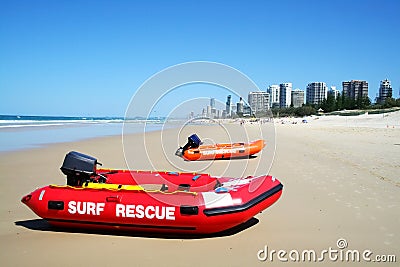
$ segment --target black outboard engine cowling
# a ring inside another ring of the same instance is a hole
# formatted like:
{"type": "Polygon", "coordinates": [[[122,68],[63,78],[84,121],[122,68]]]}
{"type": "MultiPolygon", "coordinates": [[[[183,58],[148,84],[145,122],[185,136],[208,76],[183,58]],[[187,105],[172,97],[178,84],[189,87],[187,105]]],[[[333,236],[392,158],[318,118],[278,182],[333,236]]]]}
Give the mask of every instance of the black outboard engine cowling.
{"type": "Polygon", "coordinates": [[[188,137],[188,141],[186,145],[182,148],[181,146],[176,152],[175,155],[182,157],[184,153],[187,149],[194,148],[198,148],[201,144],[202,143],[200,138],[195,134],[192,134],[192,135],[188,137]]]}
{"type": "Polygon", "coordinates": [[[192,135],[188,137],[188,142],[185,146],[184,149],[185,151],[185,147],[188,146],[188,148],[198,148],[200,146],[201,142],[200,138],[195,134],[192,134],[192,135]]]}
{"type": "Polygon", "coordinates": [[[96,170],[97,164],[101,165],[101,163],[98,163],[96,158],[74,151],[70,151],[65,157],[62,167],[60,168],[63,173],[67,176],[67,185],[74,186],[80,186],[84,183],[91,180],[91,178],[96,174],[96,170]]]}

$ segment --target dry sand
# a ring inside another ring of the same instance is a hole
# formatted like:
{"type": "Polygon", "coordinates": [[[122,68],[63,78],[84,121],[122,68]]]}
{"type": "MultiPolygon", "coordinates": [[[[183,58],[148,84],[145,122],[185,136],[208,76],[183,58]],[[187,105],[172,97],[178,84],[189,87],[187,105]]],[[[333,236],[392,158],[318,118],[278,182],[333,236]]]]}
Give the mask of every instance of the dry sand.
{"type": "MultiPolygon", "coordinates": [[[[124,139],[124,147],[127,157],[125,161],[120,137],[99,138],[80,142],[57,144],[37,149],[0,154],[0,200],[0,266],[217,266],[292,265],[288,262],[282,263],[275,258],[273,262],[259,262],[256,253],[267,245],[269,249],[298,250],[313,249],[318,252],[331,247],[337,250],[336,241],[340,238],[346,238],[349,249],[370,250],[375,254],[396,254],[398,263],[387,263],[388,266],[398,266],[400,259],[400,113],[372,118],[368,116],[353,118],[340,117],[310,118],[308,124],[276,124],[276,155],[270,172],[284,184],[284,191],[280,200],[271,207],[257,216],[259,223],[232,235],[196,239],[166,238],[159,236],[126,235],[60,231],[52,231],[32,212],[20,202],[21,197],[37,187],[52,183],[64,184],[64,177],[59,169],[66,153],[75,150],[95,156],[107,167],[120,168],[173,170],[188,169],[201,169],[214,175],[243,176],[268,172],[273,156],[274,145],[271,124],[262,124],[261,128],[268,145],[257,158],[214,162],[185,162],[173,155],[178,144],[183,145],[187,135],[196,131],[202,138],[211,137],[209,141],[224,142],[231,137],[233,141],[260,136],[259,125],[247,125],[227,124],[223,126],[189,126],[179,133],[174,129],[146,134],[144,143],[142,134],[132,135],[124,139]],[[388,124],[395,127],[386,128],[388,124]]],[[[322,266],[329,265],[342,266],[350,263],[335,262],[326,259],[321,263],[314,263],[322,266]]],[[[296,266],[311,265],[303,262],[296,266]]],[[[364,266],[366,262],[355,265],[364,266]]]]}

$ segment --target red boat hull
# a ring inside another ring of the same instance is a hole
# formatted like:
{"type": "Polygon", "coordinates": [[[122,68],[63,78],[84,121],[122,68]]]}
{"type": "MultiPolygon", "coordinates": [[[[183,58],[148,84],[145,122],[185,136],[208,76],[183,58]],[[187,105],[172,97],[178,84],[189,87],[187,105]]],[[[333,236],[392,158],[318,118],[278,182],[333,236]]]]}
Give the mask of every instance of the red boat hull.
{"type": "Polygon", "coordinates": [[[251,177],[238,179],[224,178],[218,178],[203,174],[164,172],[141,172],[117,170],[99,170],[107,179],[107,183],[78,186],[56,186],[50,185],[36,190],[22,198],[22,202],[30,208],[40,217],[44,218],[52,225],[62,227],[74,227],[92,229],[117,229],[123,231],[205,234],[216,233],[232,228],[245,222],[277,201],[281,195],[283,186],[278,180],[270,176],[251,177]],[[142,185],[144,184],[162,185],[167,190],[150,190],[140,186],[128,188],[122,185],[142,185]]]}

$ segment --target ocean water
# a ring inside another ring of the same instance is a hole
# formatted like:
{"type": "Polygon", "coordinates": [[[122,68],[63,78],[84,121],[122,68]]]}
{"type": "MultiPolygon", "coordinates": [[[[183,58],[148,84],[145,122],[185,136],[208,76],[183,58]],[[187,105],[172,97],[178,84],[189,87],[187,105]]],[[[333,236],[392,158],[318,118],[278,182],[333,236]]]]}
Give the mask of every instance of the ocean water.
{"type": "Polygon", "coordinates": [[[98,137],[122,135],[122,132],[127,133],[137,133],[143,131],[151,131],[162,130],[164,118],[149,118],[151,119],[136,118],[125,120],[121,117],[78,117],[44,116],[0,115],[0,152],[12,151],[39,147],[54,143],[70,142],[98,137]],[[124,122],[129,123],[128,127],[123,128],[124,122]]]}

